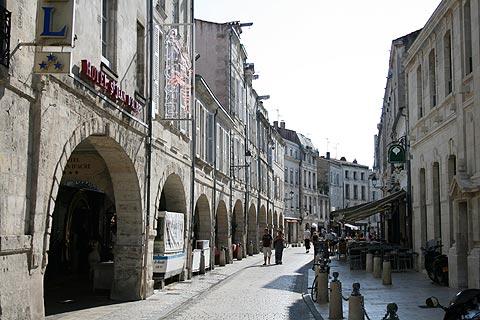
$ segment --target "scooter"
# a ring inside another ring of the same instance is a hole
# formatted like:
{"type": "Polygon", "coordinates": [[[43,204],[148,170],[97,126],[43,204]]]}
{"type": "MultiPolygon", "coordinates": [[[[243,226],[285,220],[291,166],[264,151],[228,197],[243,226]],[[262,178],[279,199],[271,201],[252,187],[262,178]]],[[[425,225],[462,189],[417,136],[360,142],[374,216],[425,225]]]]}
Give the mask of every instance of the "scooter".
{"type": "Polygon", "coordinates": [[[424,266],[430,279],[434,282],[448,287],[448,257],[441,253],[441,249],[442,245],[435,240],[429,240],[426,244],[425,248],[421,248],[425,258],[424,262],[424,266]]]}
{"type": "Polygon", "coordinates": [[[426,300],[426,307],[431,308],[440,308],[444,310],[445,314],[443,320],[480,320],[480,289],[468,289],[458,292],[451,301],[449,305],[445,307],[441,305],[436,297],[431,297],[426,300]]]}

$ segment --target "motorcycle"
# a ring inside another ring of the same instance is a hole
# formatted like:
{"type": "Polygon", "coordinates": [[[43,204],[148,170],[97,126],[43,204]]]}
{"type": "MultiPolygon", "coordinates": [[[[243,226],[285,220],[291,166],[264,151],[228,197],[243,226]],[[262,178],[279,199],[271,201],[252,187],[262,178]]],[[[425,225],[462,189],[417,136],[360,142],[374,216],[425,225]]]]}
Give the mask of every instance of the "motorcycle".
{"type": "Polygon", "coordinates": [[[431,297],[426,300],[426,307],[431,308],[440,308],[444,310],[445,314],[443,320],[480,320],[480,289],[466,289],[456,294],[447,307],[441,305],[436,297],[431,297]]]}
{"type": "Polygon", "coordinates": [[[448,257],[444,254],[441,253],[442,245],[435,240],[429,240],[426,244],[425,248],[421,248],[425,258],[424,261],[424,266],[430,279],[434,282],[448,287],[448,257]]]}

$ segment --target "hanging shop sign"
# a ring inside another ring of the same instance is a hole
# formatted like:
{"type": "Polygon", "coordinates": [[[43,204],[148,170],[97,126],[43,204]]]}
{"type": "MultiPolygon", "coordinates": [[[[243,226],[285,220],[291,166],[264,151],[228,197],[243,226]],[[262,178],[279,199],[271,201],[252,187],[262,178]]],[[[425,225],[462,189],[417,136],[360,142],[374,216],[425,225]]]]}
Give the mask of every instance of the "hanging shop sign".
{"type": "Polygon", "coordinates": [[[123,109],[132,114],[136,114],[142,109],[142,104],[135,99],[134,96],[128,94],[122,89],[117,81],[113,79],[108,75],[100,69],[91,64],[88,60],[85,59],[81,61],[81,76],[95,86],[106,95],[114,102],[120,105],[123,109]]]}
{"type": "Polygon", "coordinates": [[[73,46],[73,39],[75,0],[40,0],[38,4],[37,17],[37,21],[36,44],[39,46],[73,46]]]}
{"type": "Polygon", "coordinates": [[[187,48],[180,37],[176,28],[172,28],[167,33],[165,40],[165,119],[174,119],[185,118],[190,114],[191,94],[192,64],[190,60],[190,55],[187,48]]]}
{"type": "Polygon", "coordinates": [[[403,145],[398,143],[390,146],[388,150],[388,159],[389,163],[405,163],[406,161],[406,156],[405,149],[403,145]]]}
{"type": "Polygon", "coordinates": [[[70,73],[71,57],[71,52],[35,52],[34,61],[34,73],[40,74],[63,73],[70,73]]]}

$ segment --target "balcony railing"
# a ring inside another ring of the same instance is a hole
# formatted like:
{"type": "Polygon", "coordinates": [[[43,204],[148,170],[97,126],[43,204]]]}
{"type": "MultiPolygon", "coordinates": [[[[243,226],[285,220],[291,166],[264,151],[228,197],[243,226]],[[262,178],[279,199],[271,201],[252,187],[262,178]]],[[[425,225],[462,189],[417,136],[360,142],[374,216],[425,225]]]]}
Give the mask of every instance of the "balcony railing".
{"type": "Polygon", "coordinates": [[[10,41],[11,19],[11,13],[7,9],[0,5],[0,64],[1,64],[8,68],[10,59],[10,41]]]}

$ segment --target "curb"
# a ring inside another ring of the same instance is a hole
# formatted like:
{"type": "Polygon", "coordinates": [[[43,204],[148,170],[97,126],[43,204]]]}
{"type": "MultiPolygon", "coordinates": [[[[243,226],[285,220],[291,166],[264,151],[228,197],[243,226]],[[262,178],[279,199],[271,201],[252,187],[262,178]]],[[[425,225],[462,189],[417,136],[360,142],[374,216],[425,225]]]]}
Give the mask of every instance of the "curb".
{"type": "Polygon", "coordinates": [[[324,319],[318,311],[316,307],[315,306],[310,294],[302,294],[302,297],[304,301],[311,313],[315,319],[316,320],[324,320],[324,319]]]}

